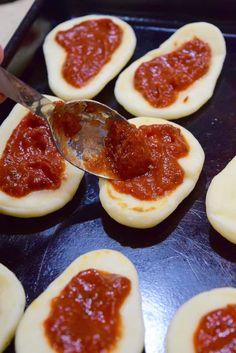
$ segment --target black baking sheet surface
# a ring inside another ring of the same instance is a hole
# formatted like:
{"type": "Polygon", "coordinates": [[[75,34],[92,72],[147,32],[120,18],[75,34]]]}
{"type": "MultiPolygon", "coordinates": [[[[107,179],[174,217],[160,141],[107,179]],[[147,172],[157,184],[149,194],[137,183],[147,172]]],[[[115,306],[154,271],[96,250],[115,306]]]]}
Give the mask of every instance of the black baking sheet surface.
{"type": "MultiPolygon", "coordinates": [[[[205,106],[192,116],[176,121],[192,132],[202,145],[206,154],[206,158],[202,174],[194,190],[166,220],[156,227],[148,230],[136,230],[119,225],[104,212],[99,202],[97,178],[86,174],[77,193],[72,201],[61,210],[50,215],[36,219],[20,219],[0,215],[0,261],[14,271],[21,281],[26,291],[28,304],[43,291],[52,280],[57,276],[78,256],[89,251],[102,248],[110,248],[120,251],[129,257],[137,268],[139,275],[146,332],[145,353],[163,353],[166,331],[171,318],[179,306],[193,296],[202,291],[217,287],[236,285],[236,247],[225,240],[214,231],[207,221],[205,210],[205,194],[212,177],[220,171],[236,153],[236,38],[233,31],[225,35],[227,47],[227,57],[213,97],[205,106]]],[[[137,34],[137,47],[132,61],[159,45],[184,23],[175,19],[174,23],[159,18],[157,13],[150,18],[132,15],[124,10],[119,9],[119,15],[131,24],[137,34]]],[[[79,14],[96,13],[96,11],[83,6],[81,12],[73,7],[76,2],[62,1],[53,11],[45,5],[41,10],[38,17],[48,28],[79,14]]],[[[23,79],[43,93],[50,93],[47,81],[46,69],[41,47],[32,56],[22,75],[23,79]]],[[[95,98],[108,104],[126,116],[130,117],[115,101],[113,91],[115,79],[95,98]]],[[[12,104],[7,102],[0,106],[0,117],[3,121],[12,104]]],[[[113,12],[102,7],[103,13],[108,14],[113,12]]],[[[14,353],[13,344],[6,352],[14,353]]],[[[221,29],[230,28],[225,22],[221,29]]]]}

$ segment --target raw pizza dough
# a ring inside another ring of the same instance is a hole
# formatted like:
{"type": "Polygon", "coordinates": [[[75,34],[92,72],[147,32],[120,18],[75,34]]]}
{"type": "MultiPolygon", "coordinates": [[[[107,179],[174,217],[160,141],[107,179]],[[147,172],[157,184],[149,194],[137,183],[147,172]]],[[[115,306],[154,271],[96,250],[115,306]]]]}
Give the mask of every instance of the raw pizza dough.
{"type": "Polygon", "coordinates": [[[232,243],[236,244],[236,186],[235,182],[236,178],[236,157],[234,157],[220,173],[213,178],[207,192],[206,199],[206,210],[208,219],[213,228],[232,243]]]}
{"type": "Polygon", "coordinates": [[[119,75],[115,88],[115,95],[118,102],[129,112],[134,115],[158,117],[166,119],[177,119],[192,114],[210,99],[213,94],[217,79],[220,74],[226,53],[225,40],[220,30],[215,26],[209,23],[202,22],[186,24],[178,30],[157,49],[151,51],[133,63],[119,75]],[[185,90],[180,92],[176,101],[169,106],[162,108],[154,108],[148,101],[144,99],[140,92],[135,89],[133,82],[135,72],[141,63],[151,60],[158,56],[164,55],[177,49],[186,42],[193,39],[194,37],[198,38],[209,44],[212,52],[211,64],[208,72],[185,90]]]}
{"type": "Polygon", "coordinates": [[[94,15],[87,15],[89,16],[78,17],[62,23],[55,27],[46,37],[43,47],[48,74],[49,85],[52,91],[59,97],[65,100],[74,100],[84,98],[92,98],[100,92],[108,82],[116,76],[126,64],[133,54],[136,44],[136,39],[135,34],[130,25],[116,17],[112,16],[94,15]],[[102,19],[104,18],[111,19],[115,24],[119,25],[123,32],[122,42],[112,55],[111,59],[108,63],[104,65],[100,72],[83,87],[79,88],[74,87],[65,81],[61,73],[62,67],[66,57],[66,52],[55,40],[55,36],[58,31],[68,30],[74,26],[87,20],[102,19]]]}
{"type": "MultiPolygon", "coordinates": [[[[117,192],[110,182],[108,180],[100,178],[99,182],[100,192],[100,200],[103,207],[112,218],[118,222],[124,225],[135,228],[148,228],[153,227],[162,221],[172,213],[185,197],[186,198],[193,189],[198,179],[202,169],[204,161],[204,152],[198,141],[196,139],[188,130],[174,123],[169,122],[167,123],[178,128],[179,128],[189,145],[190,149],[187,156],[178,160],[185,173],[184,182],[173,191],[166,195],[162,196],[156,200],[152,201],[146,201],[140,200],[130,195],[117,192]]],[[[139,117],[128,120],[136,126],[158,124],[167,124],[166,120],[156,118],[142,117],[139,117]]]]}
{"type": "Polygon", "coordinates": [[[193,336],[198,326],[200,319],[205,315],[210,312],[224,307],[230,304],[236,304],[236,288],[224,287],[226,288],[219,288],[204,292],[195,296],[179,308],[171,322],[168,330],[166,342],[167,353],[195,353],[194,345],[193,340],[193,336]]]}
{"type": "MultiPolygon", "coordinates": [[[[55,211],[61,208],[72,199],[78,188],[84,174],[83,172],[66,161],[66,167],[60,188],[53,190],[46,190],[34,191],[23,197],[17,198],[18,197],[13,197],[0,190],[0,213],[23,218],[36,217],[42,216],[55,211]]],[[[13,130],[17,127],[20,122],[29,112],[28,110],[19,104],[16,104],[15,106],[8,116],[3,122],[0,128],[0,159],[7,142],[11,135],[13,130]]],[[[47,96],[52,100],[58,100],[58,98],[47,96]]]]}
{"type": "Polygon", "coordinates": [[[12,271],[5,267],[4,265],[0,264],[0,352],[3,352],[10,342],[13,337],[15,333],[16,328],[20,319],[23,314],[25,306],[25,293],[23,288],[21,284],[12,271]]]}
{"type": "Polygon", "coordinates": [[[141,306],[141,299],[139,289],[137,273],[134,266],[125,256],[118,252],[112,250],[105,249],[101,250],[93,251],[79,257],[55,280],[48,287],[27,309],[23,318],[21,321],[16,334],[16,342],[15,340],[16,353],[51,353],[55,352],[50,346],[45,336],[43,323],[47,318],[50,312],[50,304],[52,299],[57,296],[73,277],[81,271],[92,268],[124,276],[131,280],[131,291],[122,306],[120,311],[122,319],[123,334],[115,349],[109,353],[141,353],[143,349],[144,339],[144,330],[141,306]]]}

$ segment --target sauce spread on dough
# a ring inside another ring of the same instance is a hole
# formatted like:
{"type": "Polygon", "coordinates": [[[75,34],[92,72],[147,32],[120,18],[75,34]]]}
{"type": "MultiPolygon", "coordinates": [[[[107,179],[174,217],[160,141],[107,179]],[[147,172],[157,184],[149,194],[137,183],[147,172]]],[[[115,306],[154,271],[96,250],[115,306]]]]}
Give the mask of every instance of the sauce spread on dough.
{"type": "Polygon", "coordinates": [[[226,307],[213,311],[207,314],[201,319],[197,329],[194,335],[194,344],[196,353],[236,353],[236,305],[227,305],[226,307]]]}
{"type": "Polygon", "coordinates": [[[157,57],[140,65],[136,71],[134,77],[134,83],[135,89],[139,91],[142,95],[153,107],[160,108],[166,107],[174,103],[178,96],[179,92],[186,89],[197,80],[207,73],[210,65],[211,54],[211,50],[208,44],[201,40],[195,37],[195,38],[185,43],[178,49],[168,54],[157,57]]]}
{"type": "Polygon", "coordinates": [[[141,200],[154,200],[168,192],[172,191],[183,182],[184,174],[182,167],[178,164],[178,159],[186,156],[189,150],[188,145],[181,133],[180,129],[177,128],[168,124],[156,125],[142,126],[138,129],[143,135],[145,140],[148,145],[151,156],[151,164],[148,171],[144,174],[128,180],[122,181],[111,181],[112,184],[117,191],[122,193],[129,194],[141,200]]]}
{"type": "Polygon", "coordinates": [[[56,352],[61,353],[69,352],[72,353],[101,353],[110,352],[116,345],[122,334],[122,324],[120,314],[120,309],[131,289],[131,283],[128,278],[92,269],[88,269],[77,274],[67,285],[61,292],[58,297],[54,298],[51,303],[51,310],[48,318],[44,323],[44,327],[47,338],[51,346],[56,352]]]}
{"type": "MultiPolygon", "coordinates": [[[[97,174],[104,174],[110,177],[115,177],[122,180],[128,179],[145,173],[148,169],[151,162],[150,152],[144,136],[134,125],[130,124],[126,121],[107,118],[104,123],[99,120],[88,119],[84,119],[84,115],[86,116],[90,114],[97,115],[102,113],[96,111],[96,107],[79,105],[75,103],[68,108],[63,102],[59,102],[56,106],[52,118],[52,124],[54,129],[60,137],[60,144],[63,151],[66,154],[70,153],[71,139],[75,138],[78,140],[77,145],[81,144],[81,150],[85,146],[91,153],[85,151],[80,158],[82,158],[86,169],[97,174]],[[100,136],[106,136],[104,140],[100,140],[100,136]]],[[[69,155],[73,158],[73,154],[69,155]]]]}
{"type": "Polygon", "coordinates": [[[105,64],[109,62],[113,53],[117,49],[121,42],[123,33],[122,29],[110,19],[104,17],[103,19],[89,20],[83,22],[65,31],[59,31],[56,35],[55,39],[65,50],[67,54],[65,62],[62,71],[63,76],[68,83],[75,87],[79,88],[85,86],[89,80],[96,76],[105,64]]]}
{"type": "Polygon", "coordinates": [[[44,119],[30,113],[22,119],[22,120],[12,133],[10,137],[0,160],[0,189],[11,196],[16,197],[22,197],[33,191],[43,190],[47,189],[54,190],[58,189],[61,185],[65,167],[64,161],[59,154],[53,142],[49,128],[44,119]]]}

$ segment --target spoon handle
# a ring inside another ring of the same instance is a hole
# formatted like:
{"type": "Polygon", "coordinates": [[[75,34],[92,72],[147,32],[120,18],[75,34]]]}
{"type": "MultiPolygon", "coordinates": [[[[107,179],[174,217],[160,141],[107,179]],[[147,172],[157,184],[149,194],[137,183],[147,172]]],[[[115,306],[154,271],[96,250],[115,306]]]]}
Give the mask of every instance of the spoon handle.
{"type": "Polygon", "coordinates": [[[0,66],[0,92],[10,98],[14,101],[24,106],[28,109],[33,113],[38,115],[48,120],[49,117],[52,111],[55,107],[53,103],[48,99],[26,84],[20,80],[15,76],[11,74],[0,66]]]}

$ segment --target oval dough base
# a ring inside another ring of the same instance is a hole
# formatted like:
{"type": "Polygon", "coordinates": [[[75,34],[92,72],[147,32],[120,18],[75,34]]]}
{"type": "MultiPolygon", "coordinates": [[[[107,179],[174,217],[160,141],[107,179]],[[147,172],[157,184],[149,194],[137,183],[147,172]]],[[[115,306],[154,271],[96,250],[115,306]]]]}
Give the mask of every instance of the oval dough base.
{"type": "Polygon", "coordinates": [[[115,347],[110,353],[142,353],[144,341],[144,330],[141,305],[141,299],[139,289],[137,273],[134,266],[125,256],[118,252],[112,250],[105,249],[101,250],[93,251],[79,257],[56,279],[48,287],[27,309],[23,318],[21,321],[16,334],[16,342],[15,340],[16,353],[52,353],[53,351],[48,342],[44,332],[43,322],[46,320],[50,312],[50,304],[52,299],[60,294],[62,290],[70,281],[73,277],[81,271],[92,268],[124,276],[130,279],[132,287],[130,293],[123,304],[120,311],[122,322],[122,331],[123,333],[121,338],[115,347]]]}
{"type": "Polygon", "coordinates": [[[194,348],[193,337],[194,333],[198,326],[200,319],[205,315],[210,312],[224,307],[228,304],[236,304],[236,288],[224,287],[226,288],[219,288],[208,291],[202,293],[197,295],[181,306],[176,313],[170,324],[167,335],[166,344],[167,349],[166,353],[196,353],[194,348]]]}
{"type": "MultiPolygon", "coordinates": [[[[46,190],[34,191],[23,197],[17,198],[18,197],[13,197],[0,190],[0,213],[12,216],[26,218],[43,216],[53,212],[61,208],[71,200],[75,194],[83,177],[84,172],[73,166],[69,163],[65,162],[66,167],[63,179],[60,188],[53,190],[46,190]]],[[[19,104],[17,104],[12,110],[9,115],[2,124],[0,130],[0,158],[4,151],[6,144],[12,133],[12,132],[29,112],[28,110],[19,104]]],[[[47,96],[50,100],[59,100],[57,97],[47,96]]]]}
{"type": "MultiPolygon", "coordinates": [[[[182,201],[185,197],[186,198],[193,189],[198,179],[202,169],[204,161],[204,152],[198,141],[196,139],[188,130],[174,123],[168,122],[168,124],[180,129],[182,133],[189,145],[190,150],[187,156],[178,160],[185,173],[184,180],[182,184],[178,186],[175,190],[153,201],[142,201],[130,195],[121,193],[115,190],[115,189],[110,182],[104,179],[100,178],[99,183],[100,191],[99,195],[102,206],[111,217],[119,223],[134,228],[147,228],[154,227],[170,215],[182,201]]],[[[136,126],[158,124],[167,124],[166,120],[155,118],[143,117],[139,117],[128,120],[136,126]]]]}
{"type": "Polygon", "coordinates": [[[170,120],[187,116],[195,112],[210,99],[213,94],[217,79],[221,72],[226,53],[226,47],[224,38],[220,30],[215,26],[209,23],[203,22],[189,23],[179,29],[157,49],[152,50],[142,57],[134,62],[119,75],[115,87],[115,95],[118,102],[129,112],[134,115],[151,116],[170,120]],[[212,52],[211,64],[207,73],[191,85],[185,90],[180,92],[176,101],[172,104],[164,108],[155,108],[145,99],[139,91],[135,89],[133,81],[136,70],[142,63],[154,59],[155,57],[164,55],[173,51],[188,41],[192,39],[196,37],[209,44],[212,52]]]}
{"type": "Polygon", "coordinates": [[[133,54],[136,44],[136,37],[132,27],[125,22],[114,16],[96,15],[89,15],[72,19],[62,23],[55,27],[47,36],[44,43],[43,48],[47,69],[49,85],[52,91],[59,97],[65,100],[75,100],[85,98],[92,98],[100,92],[104,88],[106,84],[116,76],[126,64],[133,54]],[[57,32],[67,30],[78,24],[87,20],[93,20],[106,18],[110,19],[123,30],[123,37],[120,46],[116,49],[108,63],[104,65],[97,75],[93,78],[84,86],[80,88],[75,87],[66,82],[61,72],[67,53],[55,40],[55,36],[57,32]]]}

